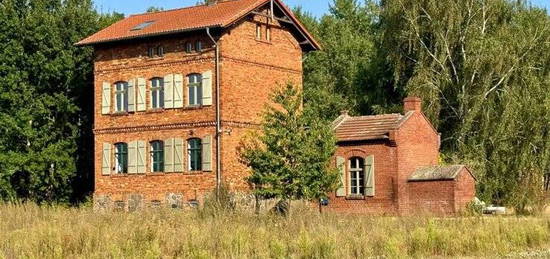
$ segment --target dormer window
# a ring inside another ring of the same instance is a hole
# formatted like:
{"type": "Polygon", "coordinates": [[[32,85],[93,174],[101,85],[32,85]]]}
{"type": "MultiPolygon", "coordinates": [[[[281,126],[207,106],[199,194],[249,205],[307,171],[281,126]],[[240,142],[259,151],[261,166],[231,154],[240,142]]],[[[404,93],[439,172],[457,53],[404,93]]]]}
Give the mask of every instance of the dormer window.
{"type": "Polygon", "coordinates": [[[146,21],[148,22],[144,22],[132,28],[131,31],[136,31],[141,30],[153,24],[156,21],[146,21]]]}

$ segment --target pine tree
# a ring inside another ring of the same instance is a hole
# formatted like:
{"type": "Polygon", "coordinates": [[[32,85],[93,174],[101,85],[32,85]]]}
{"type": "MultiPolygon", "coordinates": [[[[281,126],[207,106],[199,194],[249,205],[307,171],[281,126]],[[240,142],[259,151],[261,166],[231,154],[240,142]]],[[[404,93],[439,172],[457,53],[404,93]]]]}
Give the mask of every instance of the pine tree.
{"type": "Polygon", "coordinates": [[[249,182],[254,186],[254,193],[263,198],[276,198],[287,201],[303,199],[308,200],[317,200],[327,196],[328,192],[334,190],[338,182],[337,172],[330,167],[330,160],[335,151],[336,146],[334,135],[329,123],[314,117],[306,111],[302,111],[302,96],[297,89],[288,84],[284,89],[276,93],[273,97],[274,104],[268,108],[265,114],[261,133],[256,134],[245,141],[241,152],[242,160],[252,169],[252,174],[249,178],[249,182]]]}

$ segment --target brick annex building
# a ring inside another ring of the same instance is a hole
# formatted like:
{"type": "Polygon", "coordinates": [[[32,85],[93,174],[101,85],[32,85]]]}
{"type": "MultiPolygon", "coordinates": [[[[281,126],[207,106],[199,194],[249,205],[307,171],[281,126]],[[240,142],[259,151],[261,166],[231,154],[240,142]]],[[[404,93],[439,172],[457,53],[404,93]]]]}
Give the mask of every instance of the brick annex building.
{"type": "MultiPolygon", "coordinates": [[[[269,101],[270,94],[277,88],[287,83],[302,87],[302,54],[320,49],[319,45],[281,0],[225,0],[213,4],[130,16],[77,43],[81,46],[93,46],[95,50],[94,79],[94,97],[95,179],[94,202],[96,208],[113,208],[131,210],[147,207],[169,206],[174,207],[195,206],[207,194],[223,183],[234,191],[247,192],[249,187],[246,181],[248,169],[238,161],[237,148],[243,135],[259,125],[261,112],[269,101]]],[[[336,160],[342,171],[343,188],[337,191],[329,208],[340,211],[356,211],[373,212],[380,210],[390,213],[405,211],[401,199],[417,188],[422,191],[414,195],[428,197],[435,194],[423,188],[432,188],[433,183],[402,184],[407,174],[418,166],[436,165],[438,146],[433,137],[405,137],[416,124],[406,122],[403,127],[386,138],[342,139],[336,160]],[[399,160],[408,161],[406,148],[412,145],[404,143],[410,138],[427,150],[417,162],[405,162],[403,167],[399,160]]],[[[454,212],[473,192],[473,179],[463,166],[459,172],[439,190],[453,194],[446,202],[451,202],[454,212]],[[458,200],[460,186],[467,186],[469,193],[458,200]]],[[[339,138],[342,131],[354,118],[343,116],[336,121],[339,138]]],[[[419,110],[407,119],[414,122],[422,116],[419,110]]],[[[394,120],[406,120],[396,115],[387,115],[394,120]]],[[[424,199],[417,205],[437,202],[424,199]]],[[[425,180],[420,172],[417,180],[425,180]]],[[[438,135],[430,127],[430,134],[438,135]]],[[[408,200],[405,206],[414,206],[408,200]]]]}

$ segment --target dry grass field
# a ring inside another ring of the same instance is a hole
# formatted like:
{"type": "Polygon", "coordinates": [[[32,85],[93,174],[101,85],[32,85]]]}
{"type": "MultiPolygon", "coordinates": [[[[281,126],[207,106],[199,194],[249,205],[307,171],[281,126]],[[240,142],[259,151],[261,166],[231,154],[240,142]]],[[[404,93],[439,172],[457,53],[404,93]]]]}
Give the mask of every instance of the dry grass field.
{"type": "Polygon", "coordinates": [[[452,218],[412,217],[401,218],[387,217],[343,216],[331,214],[320,215],[313,210],[297,209],[287,218],[271,215],[255,215],[243,212],[229,212],[215,213],[211,210],[181,211],[174,210],[146,211],[131,213],[96,213],[90,208],[41,207],[33,204],[0,205],[0,258],[352,258],[385,257],[389,258],[462,257],[485,257],[492,258],[510,255],[519,255],[523,252],[550,248],[550,217],[474,217],[452,218]]]}

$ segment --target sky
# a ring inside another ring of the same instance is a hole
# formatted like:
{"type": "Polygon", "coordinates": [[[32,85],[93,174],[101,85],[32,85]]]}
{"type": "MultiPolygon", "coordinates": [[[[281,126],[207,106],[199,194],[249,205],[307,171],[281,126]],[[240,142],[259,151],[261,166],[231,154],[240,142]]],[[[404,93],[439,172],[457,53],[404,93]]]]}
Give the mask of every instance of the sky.
{"type": "MultiPolygon", "coordinates": [[[[111,12],[115,11],[127,15],[141,13],[145,12],[147,8],[152,6],[159,7],[166,9],[171,9],[184,7],[196,4],[197,0],[94,0],[96,6],[100,12],[111,12]]],[[[318,17],[327,12],[329,8],[329,4],[333,0],[283,0],[286,4],[292,7],[298,6],[302,6],[304,10],[309,12],[318,17]]],[[[545,7],[550,10],[550,0],[530,0],[535,5],[545,7]]]]}

